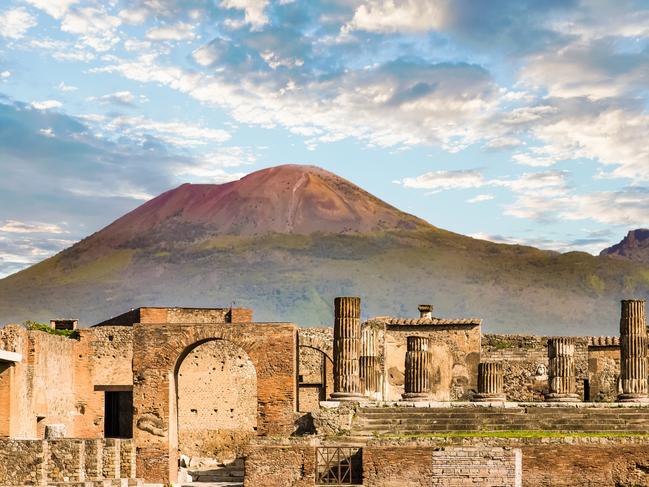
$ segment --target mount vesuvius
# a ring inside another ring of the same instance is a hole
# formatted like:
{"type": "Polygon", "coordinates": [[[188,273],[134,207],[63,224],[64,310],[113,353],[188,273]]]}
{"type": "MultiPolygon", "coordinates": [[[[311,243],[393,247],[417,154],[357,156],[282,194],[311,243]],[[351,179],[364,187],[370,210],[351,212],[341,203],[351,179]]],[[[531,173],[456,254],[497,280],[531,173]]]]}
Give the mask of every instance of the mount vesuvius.
{"type": "Polygon", "coordinates": [[[607,256],[597,256],[576,252],[562,254],[528,247],[492,243],[445,231],[391,206],[344,179],[314,166],[285,165],[257,171],[230,184],[185,184],[156,197],[97,232],[47,260],[0,280],[0,322],[48,319],[54,317],[78,317],[86,326],[136,306],[214,306],[235,304],[254,308],[256,320],[294,321],[302,325],[331,324],[334,295],[361,295],[365,309],[373,315],[415,315],[417,304],[432,302],[438,315],[459,317],[474,316],[484,318],[487,331],[585,335],[616,334],[620,298],[646,295],[649,291],[649,266],[607,256]]]}

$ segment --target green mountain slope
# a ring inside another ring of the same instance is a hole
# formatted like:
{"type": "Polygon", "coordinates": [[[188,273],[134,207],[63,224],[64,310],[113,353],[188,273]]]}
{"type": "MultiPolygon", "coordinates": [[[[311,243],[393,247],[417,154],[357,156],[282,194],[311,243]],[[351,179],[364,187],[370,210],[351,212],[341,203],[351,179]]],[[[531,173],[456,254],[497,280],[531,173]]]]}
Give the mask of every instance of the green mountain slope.
{"type": "MultiPolygon", "coordinates": [[[[364,315],[416,316],[416,304],[433,302],[436,316],[483,317],[486,330],[506,332],[587,335],[617,334],[620,298],[646,296],[649,291],[649,267],[617,258],[579,253],[560,254],[527,247],[495,244],[441,230],[405,214],[393,214],[393,208],[377,200],[365,208],[363,215],[388,213],[390,221],[377,217],[371,225],[365,215],[360,232],[348,224],[360,213],[347,208],[345,230],[302,233],[269,231],[219,234],[217,223],[176,212],[140,234],[132,228],[140,228],[138,209],[133,212],[138,225],[129,227],[128,239],[116,239],[104,233],[110,226],[58,255],[0,281],[0,321],[42,320],[57,316],[74,316],[89,325],[136,306],[221,306],[233,304],[252,307],[258,320],[291,320],[303,325],[328,325],[332,323],[332,300],[337,295],[361,295],[364,315]]],[[[315,212],[309,209],[309,225],[314,225],[315,212]]],[[[246,222],[255,221],[248,212],[246,222]]],[[[287,185],[289,194],[295,186],[287,185]]]]}

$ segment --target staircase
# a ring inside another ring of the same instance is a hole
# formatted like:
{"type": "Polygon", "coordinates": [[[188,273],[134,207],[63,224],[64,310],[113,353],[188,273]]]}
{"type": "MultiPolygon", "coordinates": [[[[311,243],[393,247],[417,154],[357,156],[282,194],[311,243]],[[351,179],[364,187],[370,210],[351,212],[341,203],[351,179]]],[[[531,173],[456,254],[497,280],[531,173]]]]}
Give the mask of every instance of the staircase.
{"type": "Polygon", "coordinates": [[[243,487],[245,471],[244,458],[239,458],[229,464],[221,466],[213,466],[203,469],[198,469],[188,468],[187,473],[192,477],[192,482],[182,484],[183,487],[243,487]]]}
{"type": "Polygon", "coordinates": [[[649,408],[590,408],[560,407],[516,407],[512,408],[486,407],[418,408],[392,408],[368,407],[359,409],[353,425],[352,434],[356,436],[395,435],[420,435],[459,432],[544,430],[545,431],[570,432],[649,434],[649,408]]]}

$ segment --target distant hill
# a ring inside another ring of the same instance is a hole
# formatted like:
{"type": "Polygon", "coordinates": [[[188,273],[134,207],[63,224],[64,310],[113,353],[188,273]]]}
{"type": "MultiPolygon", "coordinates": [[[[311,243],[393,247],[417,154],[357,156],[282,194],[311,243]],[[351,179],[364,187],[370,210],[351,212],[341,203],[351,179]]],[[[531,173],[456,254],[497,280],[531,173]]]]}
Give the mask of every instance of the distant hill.
{"type": "Polygon", "coordinates": [[[649,265],[649,229],[637,229],[629,231],[626,237],[619,243],[603,250],[600,255],[616,256],[640,263],[649,265]]]}
{"type": "Polygon", "coordinates": [[[137,306],[221,306],[233,303],[254,308],[257,320],[291,320],[303,325],[332,324],[332,299],[338,295],[358,295],[363,298],[363,314],[415,316],[418,303],[434,303],[436,316],[483,317],[487,331],[560,334],[617,334],[620,298],[646,295],[649,291],[649,266],[609,256],[598,257],[576,252],[562,254],[523,246],[496,244],[442,230],[391,206],[344,179],[317,167],[289,165],[257,171],[237,181],[220,185],[183,185],[159,196],[55,256],[0,281],[0,322],[48,319],[52,317],[77,317],[87,326],[137,306]]]}

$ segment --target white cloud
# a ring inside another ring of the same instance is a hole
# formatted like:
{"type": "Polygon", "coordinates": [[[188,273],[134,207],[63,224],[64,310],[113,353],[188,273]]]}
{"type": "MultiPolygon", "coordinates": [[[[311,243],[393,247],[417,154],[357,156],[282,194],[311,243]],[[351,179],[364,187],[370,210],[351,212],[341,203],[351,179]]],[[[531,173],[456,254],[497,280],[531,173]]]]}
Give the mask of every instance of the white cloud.
{"type": "Polygon", "coordinates": [[[503,136],[490,140],[484,147],[488,149],[498,150],[505,149],[509,149],[521,146],[523,143],[521,140],[515,137],[511,137],[503,136]]]}
{"type": "Polygon", "coordinates": [[[12,220],[7,220],[0,224],[0,232],[13,233],[45,233],[58,234],[67,233],[60,225],[37,222],[23,222],[12,220]]]}
{"type": "Polygon", "coordinates": [[[357,8],[351,21],[344,27],[345,31],[361,30],[373,32],[418,32],[441,29],[447,22],[449,14],[450,2],[446,0],[366,0],[357,8]]]}
{"type": "Polygon", "coordinates": [[[507,236],[484,233],[475,233],[468,236],[476,239],[485,240],[502,244],[528,246],[548,250],[562,252],[578,251],[587,252],[596,255],[608,244],[608,240],[601,238],[591,238],[575,239],[570,241],[566,240],[560,240],[543,237],[523,237],[507,236]]]}
{"type": "Polygon", "coordinates": [[[95,59],[96,56],[90,52],[79,50],[72,50],[74,51],[58,52],[52,53],[52,57],[57,60],[64,61],[72,61],[89,62],[95,59]]]}
{"type": "Polygon", "coordinates": [[[121,19],[117,17],[110,15],[102,8],[85,7],[71,10],[66,13],[61,23],[61,31],[80,35],[80,41],[84,44],[99,52],[106,52],[120,40],[115,31],[121,23],[121,19]]]}
{"type": "Polygon", "coordinates": [[[407,177],[397,182],[407,188],[428,189],[438,191],[453,189],[459,189],[478,188],[484,186],[486,182],[481,173],[476,170],[456,170],[452,171],[434,171],[426,173],[416,177],[407,177]]]}
{"type": "Polygon", "coordinates": [[[11,76],[11,72],[7,70],[0,72],[0,78],[5,79],[9,78],[11,76]]]}
{"type": "Polygon", "coordinates": [[[487,194],[479,194],[474,197],[467,200],[465,201],[468,203],[477,203],[492,200],[495,198],[493,195],[487,194]]]}
{"type": "Polygon", "coordinates": [[[150,40],[159,41],[186,41],[195,39],[197,35],[193,32],[194,26],[183,22],[172,25],[153,28],[147,31],[145,37],[150,40]]]}
{"type": "Polygon", "coordinates": [[[39,132],[40,134],[50,138],[56,137],[52,128],[43,128],[45,129],[40,129],[39,132]]]}
{"type": "Polygon", "coordinates": [[[97,100],[103,103],[111,103],[124,106],[133,106],[135,102],[136,98],[134,94],[127,90],[124,90],[105,95],[98,97],[92,97],[88,98],[89,101],[93,101],[97,100]]]}
{"type": "Polygon", "coordinates": [[[73,86],[65,84],[65,82],[60,82],[58,86],[57,87],[60,91],[65,92],[73,92],[78,90],[79,89],[75,86],[73,86]]]}
{"type": "Polygon", "coordinates": [[[130,9],[125,9],[120,11],[118,15],[125,23],[133,25],[141,25],[146,21],[149,16],[149,11],[144,8],[132,8],[130,9]]]}
{"type": "Polygon", "coordinates": [[[128,39],[124,41],[124,48],[128,51],[140,51],[148,49],[151,47],[151,43],[147,41],[142,41],[135,39],[128,39]]]}
{"type": "Polygon", "coordinates": [[[56,100],[46,100],[42,101],[35,101],[31,103],[31,106],[36,109],[41,110],[47,110],[57,108],[59,108],[63,106],[61,102],[56,100]]]}
{"type": "Polygon", "coordinates": [[[101,118],[100,126],[111,132],[140,138],[150,134],[170,144],[183,147],[193,147],[202,146],[211,143],[220,143],[228,140],[231,136],[229,132],[221,129],[214,129],[180,121],[168,122],[161,122],[137,116],[120,116],[109,119],[101,118]]]}
{"type": "Polygon", "coordinates": [[[36,19],[23,8],[19,7],[11,10],[8,10],[0,14],[0,36],[13,39],[19,39],[23,37],[26,32],[37,24],[36,19]]]}
{"type": "Polygon", "coordinates": [[[51,16],[59,20],[69,9],[73,4],[77,3],[78,0],[25,0],[30,4],[44,11],[51,16]]]}
{"type": "Polygon", "coordinates": [[[254,27],[257,28],[268,23],[268,18],[265,13],[265,10],[269,2],[268,0],[222,0],[220,6],[227,9],[236,9],[243,10],[245,14],[245,22],[250,24],[254,27]]]}

